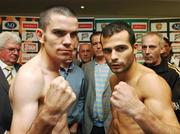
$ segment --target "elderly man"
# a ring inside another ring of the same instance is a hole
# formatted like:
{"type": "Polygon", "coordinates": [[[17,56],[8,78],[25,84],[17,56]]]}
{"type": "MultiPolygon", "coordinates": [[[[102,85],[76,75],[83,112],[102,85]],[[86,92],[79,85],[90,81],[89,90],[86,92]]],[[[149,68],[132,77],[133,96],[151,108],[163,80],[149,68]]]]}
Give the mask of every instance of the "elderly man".
{"type": "Polygon", "coordinates": [[[19,36],[14,33],[10,32],[4,32],[0,34],[0,134],[4,134],[4,132],[10,129],[12,117],[12,112],[10,104],[9,95],[9,87],[12,81],[21,65],[17,63],[18,57],[19,59],[19,55],[21,44],[21,40],[19,36]]]}

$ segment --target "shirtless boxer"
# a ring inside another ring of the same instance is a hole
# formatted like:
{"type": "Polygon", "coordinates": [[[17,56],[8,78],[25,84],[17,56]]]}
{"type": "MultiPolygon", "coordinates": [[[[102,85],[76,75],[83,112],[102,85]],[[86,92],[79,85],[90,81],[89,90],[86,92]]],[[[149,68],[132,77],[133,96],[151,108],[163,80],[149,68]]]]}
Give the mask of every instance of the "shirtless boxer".
{"type": "Polygon", "coordinates": [[[76,97],[68,83],[59,74],[58,70],[62,60],[65,60],[72,52],[71,42],[71,38],[77,33],[78,23],[77,19],[74,14],[70,10],[65,7],[58,7],[52,7],[47,9],[40,14],[40,29],[37,29],[36,33],[40,43],[41,43],[41,48],[38,54],[24,65],[22,67],[19,71],[11,88],[11,92],[13,108],[13,119],[11,129],[11,134],[61,134],[68,134],[66,111],[72,102],[74,102],[76,97]]]}
{"type": "Polygon", "coordinates": [[[110,128],[109,134],[141,134],[145,133],[152,134],[180,134],[180,128],[171,104],[171,91],[167,83],[153,71],[138,63],[135,59],[133,45],[135,41],[134,33],[130,26],[124,22],[115,22],[110,24],[103,29],[102,34],[101,40],[103,45],[103,51],[107,62],[111,69],[114,73],[110,80],[111,87],[113,91],[111,97],[112,111],[113,117],[110,128]]]}

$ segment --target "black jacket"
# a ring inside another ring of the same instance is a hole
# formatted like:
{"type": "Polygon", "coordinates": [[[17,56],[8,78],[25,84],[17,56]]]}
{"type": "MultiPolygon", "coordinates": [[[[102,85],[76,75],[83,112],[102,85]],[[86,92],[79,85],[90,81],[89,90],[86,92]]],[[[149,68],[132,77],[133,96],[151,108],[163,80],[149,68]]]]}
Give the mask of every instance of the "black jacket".
{"type": "MultiPolygon", "coordinates": [[[[9,85],[7,80],[3,72],[1,66],[0,68],[0,134],[5,134],[3,133],[7,130],[11,130],[10,129],[12,118],[12,111],[9,98],[9,85]]],[[[15,64],[14,66],[17,71],[19,69],[21,65],[19,64],[15,64]]]]}
{"type": "MultiPolygon", "coordinates": [[[[152,69],[159,75],[165,79],[169,85],[172,91],[172,101],[176,103],[176,104],[180,106],[180,72],[179,68],[174,65],[163,60],[159,65],[154,66],[150,66],[146,64],[143,64],[146,66],[152,69]]],[[[177,117],[180,123],[180,108],[175,111],[177,117]]]]}

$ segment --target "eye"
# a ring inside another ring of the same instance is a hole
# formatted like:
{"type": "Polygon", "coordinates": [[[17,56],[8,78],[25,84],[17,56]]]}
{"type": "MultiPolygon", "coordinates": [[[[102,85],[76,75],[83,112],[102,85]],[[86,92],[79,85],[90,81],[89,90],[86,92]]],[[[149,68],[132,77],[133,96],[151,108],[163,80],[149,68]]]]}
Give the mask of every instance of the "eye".
{"type": "Polygon", "coordinates": [[[112,49],[110,48],[103,48],[103,53],[108,54],[110,54],[112,51],[112,49]]]}
{"type": "Polygon", "coordinates": [[[61,37],[65,36],[67,33],[67,32],[60,30],[54,30],[53,32],[56,36],[61,37]]]}
{"type": "Polygon", "coordinates": [[[71,38],[73,38],[77,36],[77,31],[70,33],[71,38]]]}
{"type": "Polygon", "coordinates": [[[151,49],[155,49],[157,47],[153,45],[150,45],[149,48],[151,49]]]}
{"type": "Polygon", "coordinates": [[[118,45],[120,46],[116,46],[114,49],[118,52],[121,52],[126,50],[127,48],[128,50],[128,47],[123,45],[118,45]]]}
{"type": "Polygon", "coordinates": [[[148,47],[147,46],[142,45],[142,49],[144,50],[148,47]]]}

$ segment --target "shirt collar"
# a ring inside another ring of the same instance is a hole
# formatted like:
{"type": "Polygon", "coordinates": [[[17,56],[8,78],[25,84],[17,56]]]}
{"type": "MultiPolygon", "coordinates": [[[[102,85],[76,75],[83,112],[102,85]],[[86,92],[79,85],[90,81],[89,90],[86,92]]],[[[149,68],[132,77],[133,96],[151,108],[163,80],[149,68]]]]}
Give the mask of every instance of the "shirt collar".
{"type": "Polygon", "coordinates": [[[4,69],[9,65],[6,64],[1,60],[0,61],[0,65],[2,69],[4,69]]]}
{"type": "Polygon", "coordinates": [[[60,67],[61,72],[62,71],[66,71],[68,72],[72,70],[73,70],[74,66],[74,65],[75,64],[71,63],[68,69],[62,68],[64,67],[60,67]]]}

